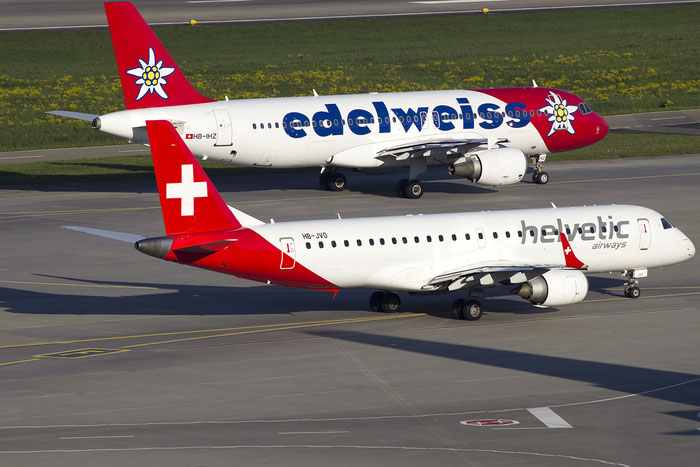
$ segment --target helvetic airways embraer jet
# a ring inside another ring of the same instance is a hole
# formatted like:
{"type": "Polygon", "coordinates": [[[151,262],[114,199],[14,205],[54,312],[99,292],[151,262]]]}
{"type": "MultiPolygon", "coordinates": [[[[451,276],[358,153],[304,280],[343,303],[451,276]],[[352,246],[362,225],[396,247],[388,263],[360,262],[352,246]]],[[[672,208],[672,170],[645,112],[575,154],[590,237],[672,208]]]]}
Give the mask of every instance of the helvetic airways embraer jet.
{"type": "Polygon", "coordinates": [[[166,236],[151,238],[74,226],[69,228],[112,238],[135,242],[136,250],[162,259],[221,272],[252,280],[293,287],[336,291],[349,287],[367,287],[381,290],[371,296],[370,307],[390,313],[399,310],[400,300],[395,291],[424,294],[463,290],[467,299],[458,299],[451,305],[456,318],[475,320],[481,317],[481,305],[474,298],[485,288],[498,285],[511,285],[512,291],[536,305],[558,306],[581,302],[589,289],[584,272],[623,271],[628,280],[625,295],[636,299],[640,294],[636,278],[646,276],[647,268],[671,265],[691,258],[696,252],[693,243],[657,212],[643,207],[623,205],[516,210],[504,211],[288,222],[266,224],[231,207],[227,206],[174,127],[167,121],[146,121],[165,226],[166,236]]]}
{"type": "Polygon", "coordinates": [[[171,121],[196,156],[242,165],[268,167],[321,167],[320,186],[336,192],[345,188],[347,179],[339,170],[344,168],[378,174],[408,168],[408,178],[398,182],[397,194],[414,199],[422,196],[423,188],[417,178],[431,165],[448,165],[449,174],[465,177],[477,184],[493,186],[517,183],[525,176],[528,156],[535,164],[533,181],[545,184],[550,178],[542,169],[547,154],[584,147],[601,140],[608,132],[608,124],[580,98],[569,92],[544,88],[515,88],[388,93],[215,101],[198,94],[131,3],[104,3],[127,109],[102,116],[57,110],[49,113],[91,121],[93,128],[140,143],[148,143],[145,121],[160,119],[171,121]]]}

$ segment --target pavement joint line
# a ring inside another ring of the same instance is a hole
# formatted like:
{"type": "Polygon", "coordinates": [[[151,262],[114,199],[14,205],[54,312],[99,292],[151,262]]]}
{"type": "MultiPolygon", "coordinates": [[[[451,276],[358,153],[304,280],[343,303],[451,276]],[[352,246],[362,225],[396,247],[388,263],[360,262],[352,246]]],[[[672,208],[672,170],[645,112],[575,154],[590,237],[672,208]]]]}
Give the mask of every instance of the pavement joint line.
{"type": "Polygon", "coordinates": [[[31,285],[54,286],[76,287],[97,288],[106,288],[127,289],[150,290],[168,290],[155,287],[145,286],[134,286],[102,284],[86,284],[64,283],[47,283],[26,281],[22,281],[0,280],[0,283],[31,285]]]}
{"type": "Polygon", "coordinates": [[[331,324],[338,324],[351,323],[357,320],[383,320],[400,317],[407,317],[424,316],[424,313],[393,316],[367,317],[330,320],[312,321],[299,323],[275,324],[213,329],[182,331],[176,331],[172,332],[122,336],[69,340],[63,341],[41,342],[37,343],[0,346],[0,350],[41,346],[69,344],[100,341],[104,341],[124,339],[134,339],[152,337],[158,337],[179,335],[201,333],[206,333],[228,331],[233,331],[250,330],[264,328],[284,328],[290,326],[294,326],[320,324],[324,323],[331,324]]]}
{"type": "MultiPolygon", "coordinates": [[[[700,295],[700,292],[686,292],[684,293],[667,294],[655,295],[642,295],[637,299],[650,299],[657,298],[676,297],[683,296],[700,295]]],[[[613,298],[597,299],[587,300],[583,300],[582,303],[604,302],[608,301],[612,301],[629,300],[629,297],[617,297],[613,298]]]]}

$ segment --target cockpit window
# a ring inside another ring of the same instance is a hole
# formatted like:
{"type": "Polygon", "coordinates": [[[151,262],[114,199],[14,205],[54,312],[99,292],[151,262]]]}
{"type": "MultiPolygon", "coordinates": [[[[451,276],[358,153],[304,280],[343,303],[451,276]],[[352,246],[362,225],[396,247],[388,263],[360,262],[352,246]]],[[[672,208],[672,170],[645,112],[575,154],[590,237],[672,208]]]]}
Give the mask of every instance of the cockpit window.
{"type": "Polygon", "coordinates": [[[673,226],[667,219],[663,218],[661,218],[661,222],[664,229],[669,229],[673,228],[673,226]]]}
{"type": "Polygon", "coordinates": [[[592,113],[592,109],[590,107],[586,102],[583,102],[579,104],[579,109],[582,115],[583,114],[587,114],[592,113]]]}

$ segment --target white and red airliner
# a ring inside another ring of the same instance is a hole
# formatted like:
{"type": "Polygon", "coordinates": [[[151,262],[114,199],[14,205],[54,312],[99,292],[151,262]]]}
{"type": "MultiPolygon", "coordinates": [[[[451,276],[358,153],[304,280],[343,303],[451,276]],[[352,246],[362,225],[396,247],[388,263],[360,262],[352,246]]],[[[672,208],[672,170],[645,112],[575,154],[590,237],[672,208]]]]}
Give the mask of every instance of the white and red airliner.
{"type": "Polygon", "coordinates": [[[107,237],[134,242],[137,250],[165,260],[212,270],[270,284],[337,292],[340,288],[365,287],[379,289],[371,296],[370,307],[387,312],[399,311],[400,301],[396,291],[427,294],[461,291],[466,297],[451,304],[457,318],[475,320],[481,317],[481,304],[475,299],[487,287],[509,285],[515,293],[537,305],[554,307],[581,302],[589,289],[585,272],[622,271],[627,280],[625,295],[636,299],[640,294],[636,279],[646,277],[648,268],[671,265],[694,257],[695,248],[692,242],[659,213],[640,206],[617,205],[515,210],[484,212],[264,223],[226,204],[172,124],[167,121],[146,121],[165,227],[166,236],[151,238],[74,226],[68,228],[107,237]]]}
{"type": "Polygon", "coordinates": [[[397,194],[414,199],[423,195],[423,188],[418,178],[430,165],[447,165],[450,174],[465,177],[477,184],[494,186],[518,183],[526,173],[528,156],[535,164],[533,181],[544,185],[550,178],[542,169],[547,154],[581,148],[601,140],[608,132],[608,124],[578,96],[562,90],[534,87],[320,96],[276,98],[213,101],[196,91],[132,4],[127,2],[109,2],[105,6],[127,110],[101,115],[64,111],[49,112],[57,115],[91,121],[94,129],[141,143],[148,143],[146,120],[168,120],[173,124],[192,152],[200,157],[241,165],[279,168],[300,167],[321,167],[320,186],[338,192],[346,187],[346,177],[339,171],[345,169],[379,173],[408,169],[408,177],[398,182],[397,194]]]}

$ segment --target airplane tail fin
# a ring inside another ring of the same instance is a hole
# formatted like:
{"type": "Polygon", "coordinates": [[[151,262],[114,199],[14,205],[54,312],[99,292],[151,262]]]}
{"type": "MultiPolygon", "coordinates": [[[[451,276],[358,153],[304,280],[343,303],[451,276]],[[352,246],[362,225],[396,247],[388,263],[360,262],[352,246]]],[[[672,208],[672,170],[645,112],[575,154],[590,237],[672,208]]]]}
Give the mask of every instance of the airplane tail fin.
{"type": "Polygon", "coordinates": [[[134,6],[128,2],[105,2],[105,8],[127,109],[133,109],[213,102],[195,90],[134,6]]]}
{"type": "Polygon", "coordinates": [[[233,212],[226,204],[204,171],[198,163],[171,123],[167,121],[147,121],[146,123],[166,233],[170,236],[220,230],[238,229],[242,225],[233,212]]]}

